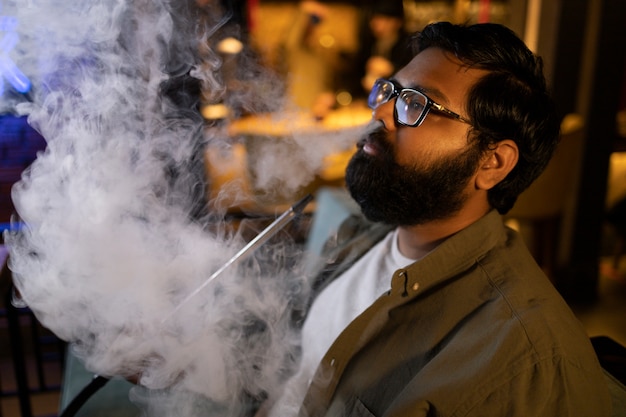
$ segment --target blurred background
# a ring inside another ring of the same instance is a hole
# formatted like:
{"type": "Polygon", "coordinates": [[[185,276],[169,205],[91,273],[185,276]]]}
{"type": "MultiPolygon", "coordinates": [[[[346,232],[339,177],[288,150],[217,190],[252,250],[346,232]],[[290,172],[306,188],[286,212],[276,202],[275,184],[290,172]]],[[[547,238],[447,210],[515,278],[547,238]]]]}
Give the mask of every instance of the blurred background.
{"type": "MultiPolygon", "coordinates": [[[[499,0],[309,1],[223,0],[220,6],[231,15],[228,25],[208,42],[219,53],[226,92],[221,95],[199,89],[191,91],[197,96],[196,110],[209,133],[218,128],[226,134],[229,147],[205,145],[198,150],[199,174],[205,181],[203,210],[221,212],[236,225],[245,218],[264,223],[302,195],[324,189],[342,189],[343,170],[353,150],[353,142],[339,146],[324,154],[313,179],[295,192],[276,190],[269,193],[257,184],[263,170],[255,162],[256,149],[265,142],[281,143],[294,135],[316,137],[348,134],[368,122],[371,113],[363,102],[374,79],[391,74],[411,58],[401,46],[411,34],[433,21],[502,23],[516,32],[536,54],[543,56],[546,75],[562,118],[562,142],[552,162],[536,183],[522,195],[506,221],[522,232],[533,254],[587,328],[590,336],[604,334],[626,345],[626,3],[622,0],[499,0]],[[253,109],[242,105],[235,97],[252,92],[260,102],[271,95],[273,99],[253,109]],[[262,80],[240,70],[252,62],[273,76],[262,80]],[[287,98],[277,107],[275,99],[283,96],[287,98]]],[[[6,295],[11,276],[5,264],[7,251],[1,246],[2,271],[0,313],[0,416],[58,415],[62,393],[65,347],[37,323],[27,309],[15,311],[18,327],[11,326],[6,295]],[[16,350],[24,354],[17,359],[25,365],[16,368],[16,350]]],[[[3,113],[0,117],[0,228],[8,229],[14,209],[10,195],[12,185],[19,180],[21,174],[45,148],[47,142],[20,116],[3,113]]],[[[28,89],[4,68],[2,94],[28,100],[28,89]]],[[[213,1],[196,0],[199,8],[216,7],[213,1]]],[[[296,231],[306,240],[307,222],[296,231]]],[[[0,36],[9,36],[5,25],[0,36]]]]}

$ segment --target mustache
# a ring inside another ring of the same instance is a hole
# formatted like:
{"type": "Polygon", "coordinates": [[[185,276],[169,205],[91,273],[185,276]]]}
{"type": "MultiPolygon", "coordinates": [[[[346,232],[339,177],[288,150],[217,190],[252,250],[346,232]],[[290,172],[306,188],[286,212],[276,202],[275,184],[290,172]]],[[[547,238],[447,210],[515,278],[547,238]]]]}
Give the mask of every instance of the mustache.
{"type": "Polygon", "coordinates": [[[392,144],[387,138],[387,133],[384,127],[380,126],[368,132],[358,143],[357,146],[360,151],[366,143],[368,143],[373,146],[380,150],[380,156],[387,158],[393,158],[394,153],[394,149],[392,144]]]}

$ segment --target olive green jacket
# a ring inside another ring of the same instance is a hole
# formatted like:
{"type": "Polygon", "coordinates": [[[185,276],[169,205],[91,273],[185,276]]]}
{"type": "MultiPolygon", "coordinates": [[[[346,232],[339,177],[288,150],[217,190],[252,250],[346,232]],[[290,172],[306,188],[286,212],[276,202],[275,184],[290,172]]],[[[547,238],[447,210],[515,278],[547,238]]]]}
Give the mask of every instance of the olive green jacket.
{"type": "MultiPolygon", "coordinates": [[[[336,340],[322,360],[300,411],[302,417],[391,416],[395,417],[446,416],[508,417],[553,416],[579,416],[600,417],[610,415],[610,398],[602,371],[584,329],[531,256],[517,233],[505,227],[499,214],[493,211],[485,217],[449,238],[423,259],[395,273],[391,281],[391,289],[351,323],[336,340]]],[[[348,258],[351,263],[358,255],[352,252],[348,258]]]]}

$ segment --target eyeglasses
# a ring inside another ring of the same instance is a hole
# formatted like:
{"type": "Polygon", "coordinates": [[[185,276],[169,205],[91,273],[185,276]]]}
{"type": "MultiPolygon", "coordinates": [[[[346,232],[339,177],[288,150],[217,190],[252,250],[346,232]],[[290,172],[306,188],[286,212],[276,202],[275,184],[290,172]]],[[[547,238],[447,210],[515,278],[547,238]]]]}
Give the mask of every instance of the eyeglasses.
{"type": "Polygon", "coordinates": [[[378,79],[373,86],[368,98],[368,105],[373,111],[381,105],[396,97],[394,112],[395,121],[401,125],[412,127],[419,127],[431,109],[441,113],[451,118],[471,125],[470,121],[462,116],[454,112],[435,102],[423,93],[415,89],[405,88],[398,90],[392,81],[384,79],[378,79]]]}

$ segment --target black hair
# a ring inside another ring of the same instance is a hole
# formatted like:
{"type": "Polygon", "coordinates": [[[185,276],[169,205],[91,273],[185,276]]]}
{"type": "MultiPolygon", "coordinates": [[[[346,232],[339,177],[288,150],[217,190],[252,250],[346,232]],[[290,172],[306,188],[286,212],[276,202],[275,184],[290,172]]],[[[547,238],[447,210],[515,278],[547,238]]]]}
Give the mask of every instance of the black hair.
{"type": "Polygon", "coordinates": [[[531,52],[513,31],[502,25],[491,23],[469,25],[455,25],[448,22],[439,22],[428,25],[414,37],[415,52],[418,53],[429,47],[437,47],[452,53],[462,62],[470,67],[489,71],[471,89],[468,94],[467,111],[473,126],[472,139],[483,152],[500,140],[511,139],[518,145],[519,157],[517,164],[507,177],[488,192],[488,202],[502,214],[507,213],[514,204],[519,194],[527,188],[541,173],[548,163],[558,143],[560,124],[553,101],[548,91],[543,71],[543,60],[531,52]]]}

